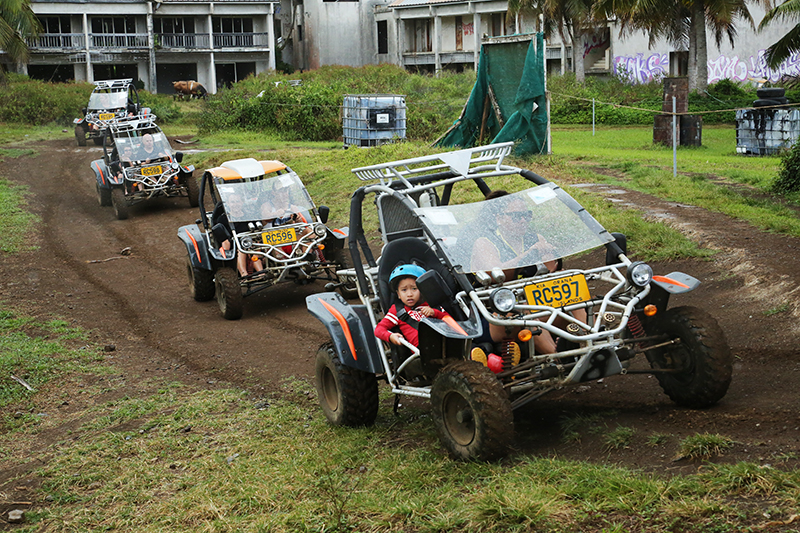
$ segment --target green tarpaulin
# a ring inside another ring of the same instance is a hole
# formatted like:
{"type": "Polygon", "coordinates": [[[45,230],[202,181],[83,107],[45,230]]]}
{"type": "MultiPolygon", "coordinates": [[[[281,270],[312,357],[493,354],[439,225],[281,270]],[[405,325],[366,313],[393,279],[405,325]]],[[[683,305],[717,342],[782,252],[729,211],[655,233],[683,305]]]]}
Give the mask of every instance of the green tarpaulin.
{"type": "Polygon", "coordinates": [[[443,147],[468,147],[499,142],[516,141],[515,154],[547,154],[548,150],[544,60],[544,34],[538,33],[527,36],[517,36],[513,39],[503,38],[495,42],[485,42],[481,47],[476,83],[459,119],[434,145],[443,147]]]}

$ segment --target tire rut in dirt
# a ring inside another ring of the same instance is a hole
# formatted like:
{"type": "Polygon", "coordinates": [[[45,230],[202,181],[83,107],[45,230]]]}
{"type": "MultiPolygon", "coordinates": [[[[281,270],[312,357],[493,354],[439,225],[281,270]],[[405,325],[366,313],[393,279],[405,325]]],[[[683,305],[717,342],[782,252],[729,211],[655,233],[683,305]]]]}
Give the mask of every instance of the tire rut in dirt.
{"type": "Polygon", "coordinates": [[[342,363],[334,348],[332,343],[324,343],[317,352],[315,367],[316,388],[320,404],[326,417],[331,424],[354,427],[373,425],[376,418],[379,404],[377,380],[375,375],[348,366],[342,363]]]}
{"type": "Polygon", "coordinates": [[[487,367],[473,361],[459,361],[450,364],[437,374],[432,385],[431,394],[432,418],[442,444],[454,458],[462,460],[492,460],[506,455],[514,436],[513,415],[509,399],[501,383],[487,367]]]}
{"type": "Polygon", "coordinates": [[[685,306],[670,309],[652,325],[651,330],[655,333],[667,334],[672,338],[680,338],[680,343],[675,346],[649,350],[646,355],[652,367],[664,369],[683,368],[683,372],[673,373],[657,373],[656,376],[664,392],[678,405],[691,408],[705,408],[715,404],[725,396],[732,379],[732,354],[722,330],[715,319],[705,311],[695,307],[685,306]]]}

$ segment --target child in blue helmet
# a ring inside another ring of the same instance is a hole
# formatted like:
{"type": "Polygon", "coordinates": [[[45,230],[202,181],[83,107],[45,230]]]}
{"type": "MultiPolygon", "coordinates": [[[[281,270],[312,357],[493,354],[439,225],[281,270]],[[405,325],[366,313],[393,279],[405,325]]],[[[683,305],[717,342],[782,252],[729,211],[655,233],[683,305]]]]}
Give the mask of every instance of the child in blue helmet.
{"type": "Polygon", "coordinates": [[[386,342],[400,345],[401,338],[418,347],[418,334],[417,329],[419,321],[426,317],[433,317],[439,319],[449,316],[445,311],[428,306],[426,302],[420,302],[421,294],[416,284],[416,279],[426,271],[421,267],[413,264],[406,264],[396,267],[390,274],[389,281],[392,288],[396,293],[402,308],[398,309],[398,303],[393,304],[384,317],[377,325],[375,329],[376,337],[386,342]],[[390,332],[394,328],[399,328],[400,332],[390,332]]]}

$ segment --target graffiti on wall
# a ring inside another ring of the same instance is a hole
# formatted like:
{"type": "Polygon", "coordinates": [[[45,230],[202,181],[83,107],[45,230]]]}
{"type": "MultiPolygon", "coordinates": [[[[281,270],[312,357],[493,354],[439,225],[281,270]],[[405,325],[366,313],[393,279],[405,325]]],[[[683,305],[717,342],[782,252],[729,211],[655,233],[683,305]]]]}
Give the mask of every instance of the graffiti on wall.
{"type": "Polygon", "coordinates": [[[610,40],[608,35],[600,35],[594,34],[588,38],[584,38],[583,42],[584,44],[584,49],[583,56],[585,57],[593,50],[598,48],[607,49],[610,44],[610,40]]]}
{"type": "Polygon", "coordinates": [[[464,35],[473,35],[474,33],[474,23],[464,23],[462,26],[464,35]]]}
{"type": "Polygon", "coordinates": [[[713,83],[726,78],[737,81],[754,80],[767,80],[771,82],[777,82],[784,75],[800,76],[800,53],[793,54],[776,69],[770,69],[767,65],[764,56],[766,50],[760,50],[756,57],[751,56],[746,59],[741,59],[737,56],[730,57],[720,56],[715,60],[708,62],[709,76],[709,83],[713,83]]]}
{"type": "Polygon", "coordinates": [[[615,75],[632,83],[646,83],[655,80],[659,80],[669,75],[669,58],[668,54],[653,54],[646,58],[640,53],[635,56],[615,56],[613,68],[615,75]]]}
{"type": "MultiPolygon", "coordinates": [[[[769,69],[764,58],[765,50],[760,50],[757,56],[751,56],[745,59],[734,56],[730,57],[721,55],[716,59],[708,61],[708,83],[714,83],[726,78],[734,81],[761,80],[776,82],[784,75],[800,76],[800,52],[793,54],[776,69],[769,69]]],[[[632,83],[646,83],[652,81],[657,81],[669,75],[669,54],[652,54],[646,58],[642,53],[632,56],[615,56],[614,61],[614,71],[615,75],[632,83]]]]}

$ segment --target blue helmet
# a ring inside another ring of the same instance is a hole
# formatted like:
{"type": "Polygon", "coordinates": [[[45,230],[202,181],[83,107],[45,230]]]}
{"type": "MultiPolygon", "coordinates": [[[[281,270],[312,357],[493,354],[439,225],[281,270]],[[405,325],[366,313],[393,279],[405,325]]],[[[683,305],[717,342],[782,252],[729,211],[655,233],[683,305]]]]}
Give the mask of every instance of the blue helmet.
{"type": "Polygon", "coordinates": [[[423,268],[414,264],[404,264],[394,268],[389,277],[389,282],[393,290],[396,290],[400,278],[409,277],[417,278],[427,271],[423,268]]]}

